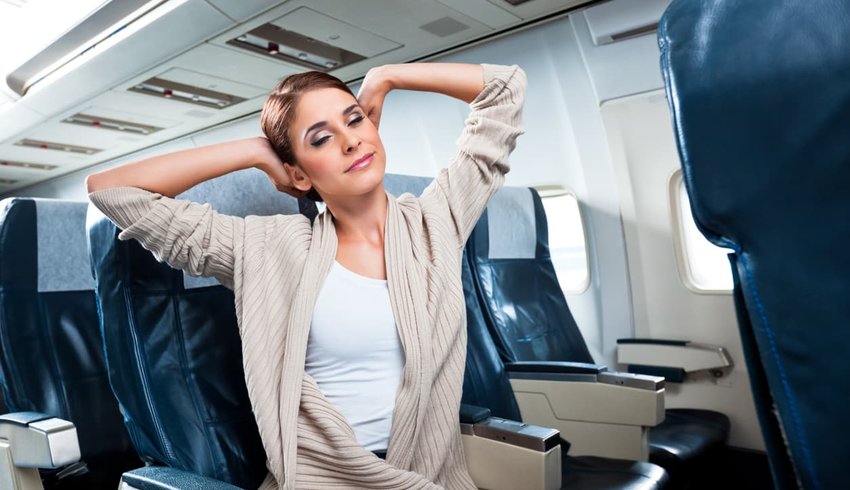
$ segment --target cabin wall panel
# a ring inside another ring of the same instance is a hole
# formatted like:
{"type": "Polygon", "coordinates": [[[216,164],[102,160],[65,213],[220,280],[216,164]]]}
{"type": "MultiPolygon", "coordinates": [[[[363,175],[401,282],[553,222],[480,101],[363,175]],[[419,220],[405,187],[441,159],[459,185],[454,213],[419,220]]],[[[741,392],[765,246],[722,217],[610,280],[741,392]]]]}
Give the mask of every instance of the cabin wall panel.
{"type": "MultiPolygon", "coordinates": [[[[441,57],[434,61],[520,64],[528,74],[529,84],[524,119],[526,134],[519,139],[506,184],[517,186],[560,184],[573,190],[581,204],[589,250],[590,286],[582,293],[568,295],[568,301],[596,361],[615,367],[616,338],[636,336],[689,338],[726,345],[737,363],[731,376],[720,381],[734,388],[703,382],[668,389],[668,405],[713,407],[733,416],[733,444],[759,449],[761,441],[750,403],[745,370],[732,314],[730,298],[720,296],[693,305],[675,273],[675,257],[669,245],[669,209],[656,208],[668,196],[663,177],[647,182],[651,175],[667,175],[675,164],[661,159],[628,160],[621,126],[603,120],[603,103],[662,89],[658,52],[654,33],[597,47],[592,41],[583,12],[565,17],[441,57]],[[636,204],[647,198],[657,206],[643,209],[636,204]]],[[[431,94],[393,91],[386,101],[380,130],[388,156],[388,172],[432,176],[450,161],[468,109],[463,103],[431,94]]],[[[15,195],[85,200],[84,176],[92,172],[158,154],[233,139],[260,135],[258,113],[245,117],[13,193],[15,195]]],[[[669,131],[659,119],[667,118],[663,112],[645,120],[656,131],[669,131]]]]}

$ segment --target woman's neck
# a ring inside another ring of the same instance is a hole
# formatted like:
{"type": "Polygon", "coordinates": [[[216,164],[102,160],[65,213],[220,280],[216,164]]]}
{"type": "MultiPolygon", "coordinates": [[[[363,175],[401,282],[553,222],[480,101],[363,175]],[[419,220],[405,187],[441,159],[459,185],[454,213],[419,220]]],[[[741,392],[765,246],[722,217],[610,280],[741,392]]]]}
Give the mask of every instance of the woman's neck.
{"type": "Polygon", "coordinates": [[[355,242],[366,243],[383,248],[384,229],[388,211],[388,201],[383,186],[378,186],[375,190],[362,196],[354,197],[347,197],[341,201],[326,200],[326,204],[332,215],[336,233],[339,242],[355,242]]]}

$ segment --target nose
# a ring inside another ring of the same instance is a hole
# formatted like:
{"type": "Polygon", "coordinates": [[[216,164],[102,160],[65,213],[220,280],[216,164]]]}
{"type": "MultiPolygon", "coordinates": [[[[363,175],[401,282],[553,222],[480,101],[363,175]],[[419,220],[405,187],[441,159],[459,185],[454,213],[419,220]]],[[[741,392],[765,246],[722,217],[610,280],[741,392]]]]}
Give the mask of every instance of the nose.
{"type": "Polygon", "coordinates": [[[360,145],[361,141],[359,137],[355,131],[347,131],[343,140],[344,150],[346,154],[353,153],[357,150],[360,145]]]}

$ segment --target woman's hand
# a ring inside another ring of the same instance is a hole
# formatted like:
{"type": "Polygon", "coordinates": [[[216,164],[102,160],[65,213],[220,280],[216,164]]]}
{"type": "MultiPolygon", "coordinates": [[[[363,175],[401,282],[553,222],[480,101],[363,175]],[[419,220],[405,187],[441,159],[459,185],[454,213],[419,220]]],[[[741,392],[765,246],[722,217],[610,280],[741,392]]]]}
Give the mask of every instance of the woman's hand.
{"type": "Polygon", "coordinates": [[[267,138],[263,137],[257,137],[257,151],[255,167],[263,171],[278,191],[286,193],[294,197],[299,198],[305,197],[308,192],[297,189],[293,186],[289,175],[284,168],[284,164],[277,155],[267,138]]]}
{"type": "Polygon", "coordinates": [[[372,121],[376,128],[379,127],[383,103],[386,95],[392,88],[389,76],[390,65],[385,65],[379,67],[371,68],[367,73],[362,83],[357,97],[358,102],[368,118],[372,121]]]}

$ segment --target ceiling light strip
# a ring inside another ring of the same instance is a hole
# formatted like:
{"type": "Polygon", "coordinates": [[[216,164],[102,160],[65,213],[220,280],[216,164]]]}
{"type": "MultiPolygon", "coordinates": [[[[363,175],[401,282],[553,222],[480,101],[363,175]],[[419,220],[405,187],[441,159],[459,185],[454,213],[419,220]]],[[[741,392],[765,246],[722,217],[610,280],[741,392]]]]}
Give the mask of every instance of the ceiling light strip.
{"type": "Polygon", "coordinates": [[[93,148],[60,143],[28,139],[24,139],[15,143],[16,146],[21,146],[31,148],[51,150],[82,154],[91,155],[102,151],[102,149],[93,148]]]}

